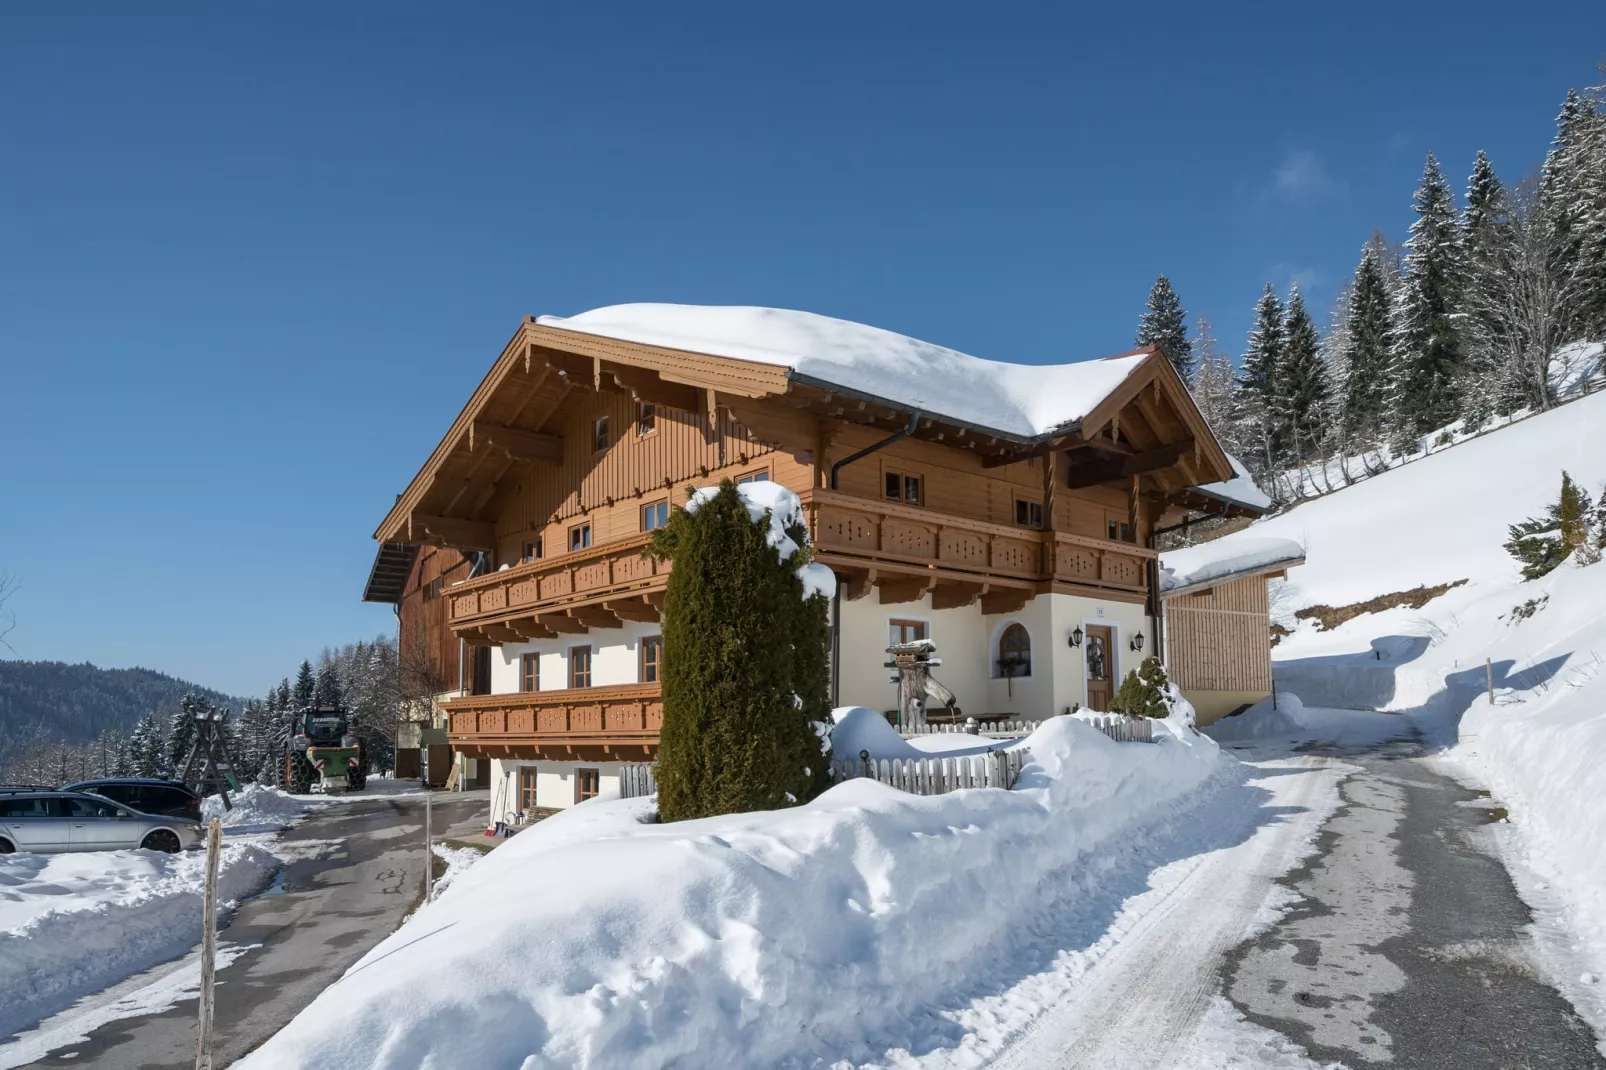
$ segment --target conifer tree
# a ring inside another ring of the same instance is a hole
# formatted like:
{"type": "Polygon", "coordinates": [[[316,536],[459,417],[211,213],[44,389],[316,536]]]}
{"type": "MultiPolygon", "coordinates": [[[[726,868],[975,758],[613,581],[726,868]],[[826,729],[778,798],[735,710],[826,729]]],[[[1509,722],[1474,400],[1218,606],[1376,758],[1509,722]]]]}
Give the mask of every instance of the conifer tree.
{"type": "Polygon", "coordinates": [[[145,777],[155,777],[163,774],[164,756],[163,738],[154,712],[145,715],[137,724],[128,739],[128,764],[132,771],[130,775],[145,777]]]}
{"type": "Polygon", "coordinates": [[[290,698],[290,703],[286,711],[293,713],[311,707],[315,700],[317,682],[311,662],[304,660],[301,664],[290,698]]]}
{"type": "Polygon", "coordinates": [[[333,660],[323,665],[318,672],[315,680],[312,704],[318,707],[332,706],[337,707],[343,706],[343,690],[340,683],[338,666],[333,660]]]}
{"type": "Polygon", "coordinates": [[[210,716],[212,711],[211,704],[202,697],[192,693],[183,698],[178,709],[171,715],[165,750],[163,775],[173,778],[182,776],[196,733],[194,721],[197,716],[210,716]]]}
{"type": "Polygon", "coordinates": [[[1466,328],[1465,332],[1466,368],[1462,390],[1462,414],[1468,428],[1479,428],[1496,412],[1504,414],[1521,404],[1520,389],[1514,390],[1506,358],[1507,348],[1500,336],[1502,325],[1494,310],[1501,298],[1501,265],[1504,253],[1511,241],[1506,194],[1484,151],[1479,150],[1469,179],[1461,231],[1465,273],[1466,328]]]}
{"type": "Polygon", "coordinates": [[[1375,443],[1382,432],[1387,409],[1391,365],[1389,295],[1380,256],[1380,235],[1363,246],[1361,261],[1356,269],[1346,307],[1339,358],[1344,366],[1343,414],[1345,436],[1348,440],[1375,443]]]}
{"type": "Polygon", "coordinates": [[[1244,460],[1257,480],[1276,499],[1282,496],[1277,474],[1282,464],[1285,435],[1277,391],[1285,349],[1282,305],[1268,282],[1262,297],[1256,307],[1255,324],[1251,331],[1239,378],[1238,437],[1244,448],[1244,460]]]}
{"type": "Polygon", "coordinates": [[[1209,320],[1201,315],[1198,319],[1198,334],[1197,343],[1198,361],[1191,386],[1193,395],[1202,414],[1225,449],[1234,454],[1242,452],[1237,433],[1237,402],[1238,382],[1231,358],[1222,350],[1213,334],[1209,320]]]}
{"type": "MultiPolygon", "coordinates": [[[[798,568],[806,550],[786,560],[768,540],[768,514],[756,524],[735,484],[727,480],[693,509],[678,510],[655,538],[651,553],[674,561],[663,609],[664,661],[662,680],[664,715],[656,772],[660,819],[670,821],[780,807],[808,800],[827,780],[820,738],[809,722],[826,720],[826,664],[825,599],[817,594],[805,600],[798,568]]],[[[807,539],[800,523],[789,534],[800,547],[807,539]]]]}
{"type": "Polygon", "coordinates": [[[1326,364],[1322,357],[1319,334],[1296,285],[1291,289],[1284,326],[1284,355],[1273,386],[1289,429],[1296,456],[1304,460],[1315,451],[1321,440],[1321,423],[1326,411],[1329,390],[1326,364]]]}
{"type": "Polygon", "coordinates": [[[1551,572],[1576,551],[1589,550],[1591,539],[1591,505],[1587,494],[1564,470],[1559,500],[1548,506],[1545,517],[1528,519],[1510,527],[1505,549],[1522,563],[1522,577],[1527,580],[1537,579],[1551,572]]]}
{"type": "Polygon", "coordinates": [[[1141,318],[1136,340],[1138,347],[1158,346],[1165,354],[1185,384],[1190,380],[1193,368],[1192,345],[1188,337],[1185,321],[1186,313],[1166,276],[1162,274],[1158,277],[1151,290],[1146,309],[1141,318]]]}
{"type": "Polygon", "coordinates": [[[1412,224],[1403,282],[1394,315],[1392,344],[1395,365],[1394,392],[1391,402],[1398,438],[1408,440],[1453,421],[1458,413],[1458,387],[1463,365],[1463,345],[1454,317],[1458,310],[1463,276],[1459,238],[1459,221],[1451,191],[1434,156],[1430,152],[1413,203],[1418,219],[1412,224]]]}
{"type": "Polygon", "coordinates": [[[1166,689],[1169,682],[1167,675],[1159,659],[1153,655],[1144,659],[1138,668],[1129,672],[1110,702],[1110,710],[1134,717],[1165,718],[1171,711],[1166,699],[1166,689]]]}

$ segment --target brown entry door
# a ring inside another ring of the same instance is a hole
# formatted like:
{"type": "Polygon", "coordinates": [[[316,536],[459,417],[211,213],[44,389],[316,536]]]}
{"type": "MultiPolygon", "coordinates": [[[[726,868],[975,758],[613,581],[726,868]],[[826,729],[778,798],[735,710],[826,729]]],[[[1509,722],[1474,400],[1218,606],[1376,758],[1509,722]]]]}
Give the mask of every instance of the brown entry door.
{"type": "Polygon", "coordinates": [[[1091,709],[1101,712],[1108,712],[1112,697],[1112,681],[1114,652],[1112,630],[1109,626],[1089,625],[1084,645],[1087,685],[1087,704],[1091,709]]]}

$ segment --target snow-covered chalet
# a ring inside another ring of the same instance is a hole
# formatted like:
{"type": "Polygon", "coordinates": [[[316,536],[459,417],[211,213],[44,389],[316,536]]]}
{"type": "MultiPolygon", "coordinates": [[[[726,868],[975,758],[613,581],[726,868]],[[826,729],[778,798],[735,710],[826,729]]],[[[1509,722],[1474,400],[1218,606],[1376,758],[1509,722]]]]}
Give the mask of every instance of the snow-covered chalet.
{"type": "MultiPolygon", "coordinates": [[[[1224,453],[1165,356],[1154,349],[1074,363],[1021,365],[986,360],[858,323],[779,309],[641,304],[525,319],[376,531],[381,557],[402,577],[426,546],[461,552],[470,565],[441,579],[442,620],[460,651],[457,695],[443,702],[451,744],[484,783],[506,787],[507,811],[567,806],[613,786],[619,762],[652,758],[662,717],[660,611],[669,567],[641,555],[647,542],[692,488],[730,480],[778,480],[802,498],[816,558],[834,571],[832,688],[836,704],[892,708],[896,692],[885,665],[889,643],[932,639],[962,714],[1036,720],[1079,706],[1104,709],[1124,673],[1164,645],[1156,533],[1191,516],[1256,516],[1270,504],[1224,453]]],[[[1265,629],[1243,639],[1265,658],[1265,629]]]]}

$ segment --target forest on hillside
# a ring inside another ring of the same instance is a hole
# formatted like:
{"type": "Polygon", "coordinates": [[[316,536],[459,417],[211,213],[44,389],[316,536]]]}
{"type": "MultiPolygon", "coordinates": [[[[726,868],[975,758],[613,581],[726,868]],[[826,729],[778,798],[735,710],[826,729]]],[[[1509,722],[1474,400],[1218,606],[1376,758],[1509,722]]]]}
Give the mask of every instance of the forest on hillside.
{"type": "Polygon", "coordinates": [[[1181,300],[1165,275],[1157,280],[1139,325],[1138,344],[1160,346],[1192,388],[1201,410],[1224,444],[1279,504],[1336,487],[1523,413],[1546,410],[1601,376],[1606,334],[1606,84],[1567,94],[1544,165],[1514,182],[1502,180],[1485,152],[1477,152],[1460,202],[1438,159],[1429,152],[1412,203],[1416,218],[1400,246],[1376,230],[1361,243],[1357,266],[1327,319],[1325,332],[1295,284],[1284,297],[1268,282],[1254,307],[1254,326],[1236,362],[1200,316],[1190,337],[1181,300]],[[1572,358],[1573,365],[1558,376],[1557,364],[1572,358]]]}

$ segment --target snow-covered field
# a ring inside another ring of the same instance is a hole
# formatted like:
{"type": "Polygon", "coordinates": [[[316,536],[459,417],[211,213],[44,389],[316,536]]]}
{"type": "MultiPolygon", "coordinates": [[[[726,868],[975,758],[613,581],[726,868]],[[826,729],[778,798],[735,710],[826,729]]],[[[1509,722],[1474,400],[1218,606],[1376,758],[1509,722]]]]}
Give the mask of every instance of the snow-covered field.
{"type": "Polygon", "coordinates": [[[934,1027],[958,1045],[966,1030],[933,1008],[968,1006],[1000,964],[1042,947],[1044,925],[1065,926],[1068,916],[1099,932],[1121,898],[1102,885],[1116,860],[1241,779],[1241,767],[1180,721],[1162,723],[1160,744],[1117,744],[1075,718],[1055,718],[1021,743],[1031,754],[1015,790],[976,789],[934,797],[915,797],[864,779],[841,784],[803,807],[664,825],[650,823],[653,800],[596,799],[544,821],[477,862],[241,1067],[480,1065],[654,1067],[669,1065],[813,1065],[818,1059],[868,1061],[926,1039],[934,1027]]]}
{"type": "MultiPolygon", "coordinates": [[[[1601,1029],[1606,1032],[1606,984],[1584,984],[1582,975],[1606,975],[1606,821],[1601,817],[1606,791],[1606,562],[1582,568],[1570,562],[1543,579],[1525,583],[1503,545],[1510,524],[1541,513],[1557,497],[1563,468],[1594,496],[1606,481],[1606,393],[1598,393],[1467,442],[1296,508],[1220,542],[1283,537],[1305,545],[1306,558],[1273,593],[1274,610],[1294,632],[1273,650],[1279,685],[1313,705],[1370,707],[1406,713],[1461,777],[1489,789],[1510,814],[1509,859],[1524,895],[1553,901],[1582,942],[1555,965],[1557,986],[1601,1029]],[[1351,604],[1385,594],[1467,580],[1419,609],[1403,607],[1358,616],[1329,631],[1291,615],[1302,606],[1351,604]],[[1486,693],[1491,675],[1495,694],[1492,706],[1486,693]]],[[[1219,738],[1256,732],[1252,720],[1230,719],[1211,731],[1219,738]]]]}

